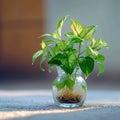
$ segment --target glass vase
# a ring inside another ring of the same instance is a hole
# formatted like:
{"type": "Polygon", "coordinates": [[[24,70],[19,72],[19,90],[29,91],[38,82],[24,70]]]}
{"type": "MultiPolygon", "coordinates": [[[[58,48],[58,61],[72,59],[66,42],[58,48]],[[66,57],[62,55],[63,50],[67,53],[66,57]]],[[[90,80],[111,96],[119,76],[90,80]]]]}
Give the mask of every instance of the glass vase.
{"type": "Polygon", "coordinates": [[[80,70],[78,70],[69,75],[65,73],[62,69],[58,68],[57,69],[58,75],[54,81],[53,84],[52,89],[53,97],[55,105],[59,106],[60,107],[68,107],[66,108],[78,107],[82,106],[85,100],[87,91],[87,86],[86,82],[81,75],[81,74],[80,70]]]}

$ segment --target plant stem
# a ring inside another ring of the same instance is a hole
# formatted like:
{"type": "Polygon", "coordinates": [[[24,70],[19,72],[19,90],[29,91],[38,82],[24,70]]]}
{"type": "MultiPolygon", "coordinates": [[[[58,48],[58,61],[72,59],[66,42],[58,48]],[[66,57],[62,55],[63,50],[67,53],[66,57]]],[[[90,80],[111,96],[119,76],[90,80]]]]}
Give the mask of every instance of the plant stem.
{"type": "Polygon", "coordinates": [[[53,58],[55,55],[55,54],[52,48],[48,46],[47,48],[50,53],[52,56],[53,58]]]}
{"type": "Polygon", "coordinates": [[[77,66],[76,64],[77,68],[76,66],[75,77],[77,73],[77,72],[79,69],[79,60],[78,62],[81,52],[80,53],[81,49],[81,43],[79,43],[78,50],[77,63],[76,62],[77,66]]]}
{"type": "Polygon", "coordinates": [[[78,59],[80,55],[81,45],[79,42],[78,51],[78,59]]]}

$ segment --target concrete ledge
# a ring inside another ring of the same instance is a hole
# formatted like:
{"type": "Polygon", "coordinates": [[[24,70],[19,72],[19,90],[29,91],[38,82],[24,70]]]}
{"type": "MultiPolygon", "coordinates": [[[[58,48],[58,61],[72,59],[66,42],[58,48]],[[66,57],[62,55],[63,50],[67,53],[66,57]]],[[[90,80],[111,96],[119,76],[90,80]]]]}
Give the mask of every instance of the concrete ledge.
{"type": "Polygon", "coordinates": [[[83,107],[70,109],[60,108],[54,105],[53,98],[52,100],[52,95],[50,90],[22,90],[18,91],[0,91],[0,120],[27,120],[25,119],[34,120],[51,120],[58,119],[56,120],[62,119],[63,120],[78,119],[82,118],[82,120],[102,120],[100,119],[107,120],[118,120],[120,117],[120,91],[97,90],[89,90],[87,96],[85,103],[83,107]]]}

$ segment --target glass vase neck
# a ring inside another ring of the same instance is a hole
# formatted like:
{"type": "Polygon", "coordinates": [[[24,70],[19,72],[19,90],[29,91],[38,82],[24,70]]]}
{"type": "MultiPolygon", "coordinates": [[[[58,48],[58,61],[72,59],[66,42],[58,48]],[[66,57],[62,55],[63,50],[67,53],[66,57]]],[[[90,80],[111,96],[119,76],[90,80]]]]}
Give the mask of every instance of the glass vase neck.
{"type": "MultiPolygon", "coordinates": [[[[62,76],[68,74],[64,72],[64,69],[63,71],[60,67],[56,67],[58,75],[58,76],[62,76]]],[[[81,75],[81,73],[82,73],[80,69],[75,68],[75,69],[72,74],[81,75]]]]}

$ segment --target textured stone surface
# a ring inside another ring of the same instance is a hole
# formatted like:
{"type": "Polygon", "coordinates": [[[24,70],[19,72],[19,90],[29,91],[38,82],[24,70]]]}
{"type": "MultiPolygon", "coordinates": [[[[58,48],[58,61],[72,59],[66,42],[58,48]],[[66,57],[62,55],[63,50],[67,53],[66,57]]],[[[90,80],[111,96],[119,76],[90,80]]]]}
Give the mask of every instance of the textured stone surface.
{"type": "Polygon", "coordinates": [[[52,120],[56,119],[59,120],[63,119],[62,120],[78,119],[82,118],[82,120],[90,120],[88,119],[95,120],[102,120],[100,119],[107,120],[116,120],[120,119],[120,92],[119,90],[115,91],[101,90],[89,90],[88,92],[84,106],[79,108],[74,108],[70,109],[60,108],[54,105],[53,98],[52,100],[52,95],[50,90],[22,90],[20,91],[0,91],[0,120],[6,120],[4,119],[11,120],[27,120],[25,119],[34,120],[52,120]]]}

